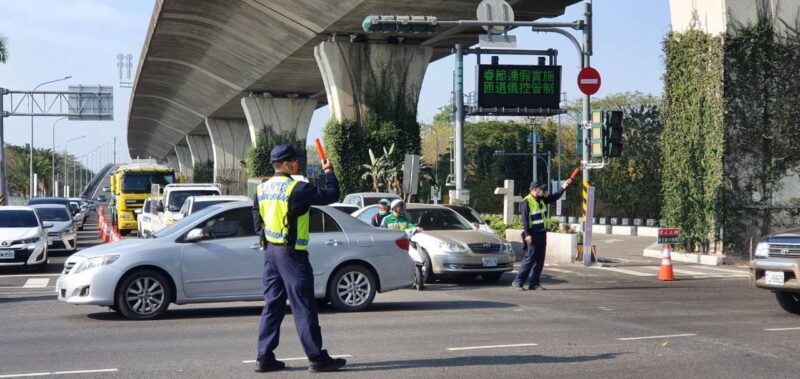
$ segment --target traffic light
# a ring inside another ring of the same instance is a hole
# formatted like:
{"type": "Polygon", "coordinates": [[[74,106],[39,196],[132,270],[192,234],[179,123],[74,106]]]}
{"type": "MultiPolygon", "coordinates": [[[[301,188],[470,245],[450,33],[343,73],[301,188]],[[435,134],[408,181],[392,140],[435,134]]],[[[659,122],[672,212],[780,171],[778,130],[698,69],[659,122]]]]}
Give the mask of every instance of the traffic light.
{"type": "Polygon", "coordinates": [[[438,30],[439,26],[436,16],[397,16],[393,15],[387,16],[382,16],[372,15],[366,17],[362,23],[362,29],[366,32],[413,33],[432,33],[438,30]]]}
{"type": "MultiPolygon", "coordinates": [[[[590,122],[591,126],[590,138],[591,140],[590,158],[602,158],[604,153],[604,132],[602,120],[603,115],[603,111],[593,111],[590,122]]],[[[578,157],[582,156],[583,148],[583,129],[580,124],[577,127],[577,140],[578,144],[577,151],[578,157]]],[[[582,114],[578,112],[577,116],[578,120],[582,120],[582,114]]]]}
{"type": "Polygon", "coordinates": [[[623,115],[623,111],[605,111],[603,117],[603,135],[604,139],[603,150],[603,156],[610,158],[616,158],[621,156],[623,147],[623,126],[622,128],[623,115]]]}

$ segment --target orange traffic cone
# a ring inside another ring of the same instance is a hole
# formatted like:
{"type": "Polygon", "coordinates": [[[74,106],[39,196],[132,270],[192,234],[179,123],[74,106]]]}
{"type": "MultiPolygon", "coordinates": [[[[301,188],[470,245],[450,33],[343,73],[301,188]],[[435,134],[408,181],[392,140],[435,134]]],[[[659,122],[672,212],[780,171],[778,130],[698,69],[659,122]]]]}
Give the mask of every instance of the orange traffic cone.
{"type": "Polygon", "coordinates": [[[673,269],[672,267],[670,249],[670,243],[664,244],[662,260],[659,274],[658,279],[662,281],[673,281],[674,279],[673,269]]]}

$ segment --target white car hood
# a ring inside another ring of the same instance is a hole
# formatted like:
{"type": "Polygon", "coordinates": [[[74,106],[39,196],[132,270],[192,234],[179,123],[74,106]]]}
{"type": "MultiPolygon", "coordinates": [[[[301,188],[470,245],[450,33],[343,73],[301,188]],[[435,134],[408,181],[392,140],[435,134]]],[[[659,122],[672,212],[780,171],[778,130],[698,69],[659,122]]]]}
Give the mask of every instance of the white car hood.
{"type": "Polygon", "coordinates": [[[137,251],[144,251],[148,249],[145,246],[149,243],[153,243],[154,239],[129,239],[111,243],[102,244],[80,251],[72,256],[79,256],[88,258],[112,254],[125,254],[134,253],[137,251]]]}
{"type": "Polygon", "coordinates": [[[52,224],[53,226],[54,227],[48,229],[48,232],[59,232],[72,226],[74,222],[70,221],[45,221],[42,223],[52,224]]]}
{"type": "Polygon", "coordinates": [[[32,228],[0,228],[0,241],[8,241],[8,242],[16,240],[32,238],[38,234],[39,227],[34,227],[32,228]]]}
{"type": "Polygon", "coordinates": [[[507,242],[496,235],[486,232],[478,230],[466,230],[462,231],[456,230],[446,230],[444,231],[424,231],[416,235],[412,239],[416,241],[418,236],[421,237],[426,235],[445,242],[454,243],[465,245],[476,243],[495,243],[502,244],[507,242]]]}

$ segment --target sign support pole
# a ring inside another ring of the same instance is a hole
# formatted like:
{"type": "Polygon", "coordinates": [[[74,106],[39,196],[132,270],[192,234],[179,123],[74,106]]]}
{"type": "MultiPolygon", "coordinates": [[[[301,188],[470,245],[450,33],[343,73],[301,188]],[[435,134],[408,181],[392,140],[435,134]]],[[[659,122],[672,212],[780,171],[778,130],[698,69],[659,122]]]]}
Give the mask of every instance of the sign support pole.
{"type": "Polygon", "coordinates": [[[455,45],[455,87],[454,91],[455,113],[455,124],[454,129],[455,139],[454,143],[455,157],[455,177],[456,203],[451,198],[450,202],[454,204],[459,204],[458,200],[461,200],[461,193],[464,188],[464,129],[463,73],[463,66],[464,46],[460,43],[455,45]]]}
{"type": "MultiPolygon", "coordinates": [[[[591,95],[585,95],[583,99],[582,110],[583,119],[582,123],[583,129],[582,173],[584,186],[586,187],[590,186],[590,174],[589,172],[591,140],[591,124],[590,120],[591,114],[591,95]]],[[[589,67],[592,53],[591,25],[592,15],[591,3],[585,3],[585,8],[584,19],[586,24],[583,30],[583,45],[582,68],[589,67]]],[[[592,226],[592,212],[587,212],[588,207],[584,209],[583,219],[584,247],[583,265],[586,266],[591,266],[591,253],[592,240],[591,236],[592,226]]],[[[591,191],[591,197],[593,201],[594,191],[591,191]]]]}

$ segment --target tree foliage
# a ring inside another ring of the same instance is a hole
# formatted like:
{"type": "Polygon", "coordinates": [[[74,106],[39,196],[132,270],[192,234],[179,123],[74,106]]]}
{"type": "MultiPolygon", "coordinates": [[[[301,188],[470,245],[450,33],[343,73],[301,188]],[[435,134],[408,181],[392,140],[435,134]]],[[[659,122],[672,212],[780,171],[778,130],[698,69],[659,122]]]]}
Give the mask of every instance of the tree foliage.
{"type": "Polygon", "coordinates": [[[0,34],[0,63],[6,63],[9,55],[8,53],[7,42],[7,38],[3,35],[0,34]]]}
{"type": "Polygon", "coordinates": [[[193,181],[196,183],[209,183],[213,182],[214,178],[214,162],[210,160],[205,162],[199,162],[194,165],[193,174],[193,181]]]}

